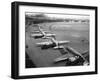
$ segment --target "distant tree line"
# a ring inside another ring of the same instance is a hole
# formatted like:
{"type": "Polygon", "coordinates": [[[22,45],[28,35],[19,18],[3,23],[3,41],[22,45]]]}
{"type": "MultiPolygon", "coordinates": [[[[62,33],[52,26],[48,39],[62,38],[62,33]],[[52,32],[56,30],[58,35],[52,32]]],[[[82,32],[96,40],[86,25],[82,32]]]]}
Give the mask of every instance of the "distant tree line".
{"type": "Polygon", "coordinates": [[[49,22],[81,22],[79,21],[84,22],[89,22],[89,20],[85,20],[73,19],[69,19],[71,18],[67,19],[68,18],[65,19],[61,18],[57,18],[49,17],[46,15],[42,14],[38,14],[36,15],[25,15],[25,23],[28,24],[35,24],[49,22]]]}

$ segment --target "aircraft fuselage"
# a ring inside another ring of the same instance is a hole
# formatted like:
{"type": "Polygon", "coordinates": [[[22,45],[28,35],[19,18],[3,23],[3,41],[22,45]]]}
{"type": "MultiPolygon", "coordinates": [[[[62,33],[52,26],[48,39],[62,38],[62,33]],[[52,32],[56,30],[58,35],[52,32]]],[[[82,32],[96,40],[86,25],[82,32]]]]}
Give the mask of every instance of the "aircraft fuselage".
{"type": "Polygon", "coordinates": [[[54,43],[47,45],[43,45],[42,44],[41,49],[47,49],[55,47],[57,45],[54,43]]]}
{"type": "Polygon", "coordinates": [[[31,36],[34,37],[36,39],[42,38],[46,39],[48,37],[54,37],[56,35],[52,34],[48,34],[44,35],[42,34],[39,34],[31,36]]]}
{"type": "Polygon", "coordinates": [[[35,39],[38,39],[44,37],[44,35],[40,35],[42,36],[34,36],[35,39]]]}

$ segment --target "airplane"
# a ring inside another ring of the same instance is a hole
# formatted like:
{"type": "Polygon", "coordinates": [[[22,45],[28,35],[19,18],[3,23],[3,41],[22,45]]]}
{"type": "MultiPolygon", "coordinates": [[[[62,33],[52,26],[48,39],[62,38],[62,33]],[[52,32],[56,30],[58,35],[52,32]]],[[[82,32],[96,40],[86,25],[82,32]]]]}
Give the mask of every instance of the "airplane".
{"type": "Polygon", "coordinates": [[[49,33],[49,31],[44,31],[40,28],[40,26],[37,27],[39,28],[39,31],[34,31],[34,32],[32,32],[33,34],[31,34],[31,37],[34,37],[35,39],[43,38],[43,39],[46,39],[46,37],[55,37],[56,34],[53,34],[53,33],[49,33]],[[37,34],[34,34],[34,33],[37,33],[37,34]],[[47,33],[48,32],[48,33],[47,33]]]}
{"type": "Polygon", "coordinates": [[[54,59],[54,63],[57,63],[62,61],[66,61],[67,59],[70,59],[71,62],[73,62],[74,61],[81,58],[84,62],[83,62],[83,65],[89,65],[89,63],[88,60],[85,57],[88,56],[89,51],[86,51],[84,53],[80,53],[71,47],[68,46],[68,47],[66,47],[65,49],[62,48],[62,51],[61,51],[61,49],[59,50],[61,54],[64,54],[64,55],[62,55],[61,56],[55,59],[54,59]],[[67,55],[70,54],[71,52],[72,56],[67,55]],[[66,52],[66,50],[68,51],[66,52]],[[63,53],[62,51],[64,51],[63,53]],[[67,49],[65,50],[65,49],[67,49]],[[65,52],[65,53],[64,52],[65,52]],[[85,56],[84,56],[85,55],[85,56]]]}
{"type": "Polygon", "coordinates": [[[64,49],[63,45],[67,44],[71,41],[58,41],[54,38],[50,37],[46,37],[47,39],[51,39],[51,41],[45,42],[36,43],[37,46],[40,47],[42,48],[40,49],[47,49],[52,48],[56,50],[57,49],[63,48],[64,49]]]}

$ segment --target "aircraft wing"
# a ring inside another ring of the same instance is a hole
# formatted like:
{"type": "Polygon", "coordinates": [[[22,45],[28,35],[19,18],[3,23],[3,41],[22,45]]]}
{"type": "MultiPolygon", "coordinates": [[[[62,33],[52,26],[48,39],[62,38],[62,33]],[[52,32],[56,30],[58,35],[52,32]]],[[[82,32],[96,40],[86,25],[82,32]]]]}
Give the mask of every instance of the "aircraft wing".
{"type": "Polygon", "coordinates": [[[57,46],[53,48],[55,49],[53,50],[57,50],[65,48],[62,46],[57,46]]]}
{"type": "Polygon", "coordinates": [[[48,42],[44,42],[36,43],[37,46],[49,45],[53,43],[49,41],[48,42]]]}
{"type": "Polygon", "coordinates": [[[69,43],[71,41],[58,41],[59,46],[60,45],[64,45],[69,43]]]}
{"type": "Polygon", "coordinates": [[[54,63],[56,63],[62,61],[63,61],[69,58],[67,54],[63,55],[55,59],[54,58],[54,63]]]}
{"type": "Polygon", "coordinates": [[[42,36],[42,34],[31,34],[32,37],[38,36],[42,36]]]}

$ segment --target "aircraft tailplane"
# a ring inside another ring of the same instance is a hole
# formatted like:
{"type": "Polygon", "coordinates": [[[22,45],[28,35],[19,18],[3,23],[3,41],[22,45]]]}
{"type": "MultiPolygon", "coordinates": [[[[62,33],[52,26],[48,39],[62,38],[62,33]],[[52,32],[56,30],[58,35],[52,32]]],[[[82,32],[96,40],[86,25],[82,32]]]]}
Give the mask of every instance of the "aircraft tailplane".
{"type": "Polygon", "coordinates": [[[64,48],[63,46],[58,46],[54,47],[54,50],[56,50],[64,48]]]}

